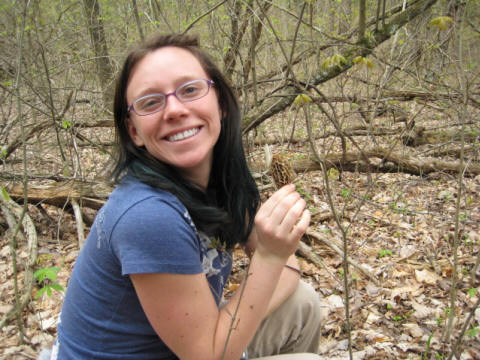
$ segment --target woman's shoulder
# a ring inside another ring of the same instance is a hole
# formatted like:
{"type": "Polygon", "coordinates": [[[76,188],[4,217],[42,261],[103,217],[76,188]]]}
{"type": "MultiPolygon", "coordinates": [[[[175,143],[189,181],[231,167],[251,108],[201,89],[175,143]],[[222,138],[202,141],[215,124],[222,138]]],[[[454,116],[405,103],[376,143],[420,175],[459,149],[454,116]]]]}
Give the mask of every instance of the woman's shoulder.
{"type": "Polygon", "coordinates": [[[197,233],[196,227],[193,223],[185,206],[172,194],[164,190],[154,188],[133,178],[128,178],[123,180],[119,183],[111,194],[107,202],[97,215],[95,223],[98,228],[104,230],[106,239],[111,237],[107,234],[120,233],[130,236],[136,233],[146,235],[147,231],[151,236],[160,229],[178,232],[184,234],[188,233],[192,235],[197,233]]]}
{"type": "Polygon", "coordinates": [[[144,225],[160,224],[164,225],[184,223],[196,233],[196,228],[186,207],[177,197],[168,191],[156,188],[142,182],[133,177],[125,177],[116,187],[110,196],[103,210],[105,214],[112,221],[112,225],[121,222],[134,223],[138,222],[144,225]]]}
{"type": "Polygon", "coordinates": [[[110,195],[107,203],[110,203],[117,208],[128,208],[137,204],[139,204],[148,200],[154,201],[162,203],[182,212],[187,208],[180,202],[176,196],[165,190],[155,188],[136,179],[130,176],[126,177],[118,184],[110,195]]]}

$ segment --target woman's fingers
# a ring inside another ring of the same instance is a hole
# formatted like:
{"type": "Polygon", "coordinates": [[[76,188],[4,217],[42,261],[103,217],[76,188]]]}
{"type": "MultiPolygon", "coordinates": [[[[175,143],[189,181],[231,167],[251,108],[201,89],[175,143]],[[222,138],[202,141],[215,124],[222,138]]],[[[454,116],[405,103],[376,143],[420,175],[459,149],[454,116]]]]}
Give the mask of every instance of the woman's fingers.
{"type": "MultiPolygon", "coordinates": [[[[293,191],[280,198],[270,199],[268,206],[262,206],[255,218],[255,223],[266,236],[271,237],[276,237],[280,234],[287,232],[287,234],[291,230],[286,228],[284,221],[294,205],[301,199],[299,194],[293,191]]],[[[288,216],[292,226],[296,220],[292,219],[295,215],[293,213],[288,216]]],[[[295,210],[299,213],[297,217],[301,215],[301,211],[295,210]]]]}
{"type": "Polygon", "coordinates": [[[283,257],[288,256],[295,251],[299,240],[306,230],[309,224],[310,218],[309,210],[305,210],[306,203],[294,189],[294,187],[287,185],[275,193],[262,207],[257,214],[255,221],[255,228],[258,244],[262,251],[278,256],[283,257]]]}
{"type": "Polygon", "coordinates": [[[278,204],[281,201],[290,194],[294,192],[296,186],[292,184],[288,184],[283,187],[279,190],[274,193],[261,207],[259,211],[260,212],[265,216],[270,216],[271,214],[278,204]]]}
{"type": "Polygon", "coordinates": [[[305,200],[304,200],[298,196],[298,199],[290,206],[288,210],[283,217],[283,218],[279,224],[279,232],[287,234],[291,233],[304,212],[306,204],[305,200]]]}
{"type": "Polygon", "coordinates": [[[310,219],[311,215],[309,210],[305,209],[302,214],[302,216],[298,222],[294,227],[292,231],[292,235],[293,237],[298,239],[299,240],[305,233],[310,223],[310,219]]]}

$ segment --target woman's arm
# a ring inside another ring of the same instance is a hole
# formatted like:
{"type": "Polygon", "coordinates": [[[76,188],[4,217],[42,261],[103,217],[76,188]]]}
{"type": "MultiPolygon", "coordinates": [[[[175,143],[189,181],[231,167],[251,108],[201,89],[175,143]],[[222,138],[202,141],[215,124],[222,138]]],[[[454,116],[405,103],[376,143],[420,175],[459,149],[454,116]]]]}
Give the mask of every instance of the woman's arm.
{"type": "Polygon", "coordinates": [[[295,191],[293,186],[286,186],[274,194],[260,209],[255,219],[255,227],[258,239],[256,250],[251,259],[248,276],[243,292],[238,291],[223,308],[219,310],[212,295],[205,274],[186,275],[172,274],[138,274],[130,276],[134,285],[143,308],[150,322],[162,341],[181,359],[206,359],[210,360],[221,359],[227,343],[225,359],[238,359],[249,343],[267,312],[268,307],[288,259],[294,252],[302,235],[308,226],[310,215],[305,209],[305,203],[295,191]]]}
{"type": "MultiPolygon", "coordinates": [[[[279,281],[271,298],[268,307],[265,317],[269,316],[272,313],[290,297],[296,290],[301,277],[299,273],[291,269],[284,267],[281,274],[279,281]]],[[[299,264],[297,259],[294,254],[288,259],[287,264],[296,268],[299,269],[299,264]]]]}
{"type": "MultiPolygon", "coordinates": [[[[297,287],[301,277],[299,273],[284,266],[279,281],[271,298],[265,316],[266,317],[275,311],[283,302],[287,300],[289,296],[293,294],[297,287]]],[[[247,255],[251,258],[255,250],[257,241],[256,232],[254,230],[244,248],[247,255]]],[[[299,264],[296,257],[293,253],[288,259],[287,264],[296,268],[299,269],[299,264]]]]}

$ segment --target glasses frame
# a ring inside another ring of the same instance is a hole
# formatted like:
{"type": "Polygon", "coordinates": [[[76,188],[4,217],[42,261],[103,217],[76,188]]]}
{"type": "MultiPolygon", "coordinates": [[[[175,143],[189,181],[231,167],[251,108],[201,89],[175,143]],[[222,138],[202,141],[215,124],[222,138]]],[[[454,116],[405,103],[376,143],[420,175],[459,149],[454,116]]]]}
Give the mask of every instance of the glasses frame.
{"type": "Polygon", "coordinates": [[[136,115],[141,116],[147,116],[158,112],[164,109],[167,105],[168,97],[172,95],[176,97],[179,101],[183,103],[195,101],[200,99],[208,95],[210,89],[214,84],[214,80],[204,79],[195,79],[190,81],[183,83],[179,86],[173,92],[165,94],[159,93],[154,93],[145,95],[134,100],[131,106],[127,107],[127,112],[133,111],[136,115]],[[177,92],[179,89],[189,84],[194,83],[199,81],[203,81],[207,83],[207,90],[205,94],[197,98],[188,100],[183,100],[178,97],[177,92]],[[139,101],[152,96],[157,96],[159,95],[164,96],[165,100],[164,105],[152,112],[145,114],[139,114],[135,109],[135,104],[139,101]]]}

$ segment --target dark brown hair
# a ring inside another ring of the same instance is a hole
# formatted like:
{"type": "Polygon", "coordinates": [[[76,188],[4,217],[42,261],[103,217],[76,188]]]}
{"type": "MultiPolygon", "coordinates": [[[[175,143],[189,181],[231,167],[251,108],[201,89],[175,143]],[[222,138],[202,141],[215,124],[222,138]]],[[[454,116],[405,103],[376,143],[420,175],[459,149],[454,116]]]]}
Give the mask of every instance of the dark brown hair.
{"type": "Polygon", "coordinates": [[[116,134],[116,156],[112,176],[113,183],[118,183],[127,172],[141,181],[154,187],[163,189],[176,195],[186,207],[198,229],[218,236],[230,247],[239,242],[245,242],[253,225],[253,221],[259,202],[259,194],[255,183],[248,169],[241,141],[241,117],[238,103],[230,86],[221,72],[208,55],[200,48],[198,39],[194,36],[174,34],[156,35],[132,50],[127,56],[117,81],[114,102],[114,115],[116,134]],[[195,184],[184,178],[171,166],[155,158],[143,147],[136,146],[130,137],[126,124],[128,113],[126,95],[128,82],[134,68],[147,54],[166,46],[173,46],[185,49],[194,55],[210,79],[214,81],[214,86],[222,113],[222,126],[219,138],[214,148],[213,163],[208,187],[205,192],[195,184]]]}

